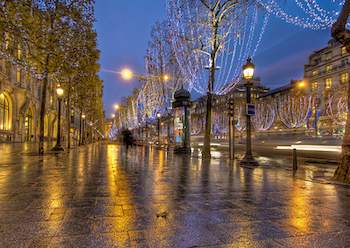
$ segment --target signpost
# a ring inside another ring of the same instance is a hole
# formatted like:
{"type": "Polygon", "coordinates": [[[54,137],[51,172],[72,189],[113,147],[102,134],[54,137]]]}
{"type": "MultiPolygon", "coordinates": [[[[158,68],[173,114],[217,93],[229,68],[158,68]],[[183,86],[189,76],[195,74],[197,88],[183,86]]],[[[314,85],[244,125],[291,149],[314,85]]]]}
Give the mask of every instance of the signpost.
{"type": "Polygon", "coordinates": [[[255,116],[256,112],[255,104],[246,104],[246,114],[249,116],[255,116]]]}

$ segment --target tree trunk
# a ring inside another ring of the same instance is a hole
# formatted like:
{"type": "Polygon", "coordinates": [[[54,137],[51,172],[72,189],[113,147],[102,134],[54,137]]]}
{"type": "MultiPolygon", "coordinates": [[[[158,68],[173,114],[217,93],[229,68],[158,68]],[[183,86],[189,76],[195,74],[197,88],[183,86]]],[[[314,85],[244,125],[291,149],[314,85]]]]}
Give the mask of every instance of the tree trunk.
{"type": "Polygon", "coordinates": [[[214,87],[215,80],[216,60],[218,49],[219,49],[218,44],[218,27],[217,23],[213,23],[213,32],[212,36],[213,42],[210,60],[211,61],[210,68],[208,84],[208,89],[206,107],[206,114],[205,133],[203,150],[202,154],[202,158],[211,158],[211,152],[210,154],[211,144],[211,138],[212,116],[212,102],[214,87]]]}
{"type": "Polygon", "coordinates": [[[348,87],[347,92],[348,90],[347,104],[348,108],[347,117],[345,128],[345,133],[343,139],[342,149],[341,160],[340,164],[336,170],[334,175],[334,179],[337,181],[346,183],[350,183],[350,111],[349,113],[350,107],[350,80],[348,83],[348,87]]]}
{"type": "Polygon", "coordinates": [[[41,95],[40,117],[39,120],[40,120],[39,127],[39,149],[38,151],[40,155],[43,155],[44,153],[44,136],[45,124],[46,104],[47,89],[49,77],[49,67],[50,55],[48,54],[46,55],[45,64],[45,71],[43,81],[43,85],[41,95]]]}
{"type": "Polygon", "coordinates": [[[206,110],[206,116],[204,141],[204,143],[202,155],[203,158],[211,158],[210,147],[211,147],[210,142],[211,144],[211,130],[212,122],[211,124],[212,114],[212,93],[210,92],[207,93],[206,110]]]}

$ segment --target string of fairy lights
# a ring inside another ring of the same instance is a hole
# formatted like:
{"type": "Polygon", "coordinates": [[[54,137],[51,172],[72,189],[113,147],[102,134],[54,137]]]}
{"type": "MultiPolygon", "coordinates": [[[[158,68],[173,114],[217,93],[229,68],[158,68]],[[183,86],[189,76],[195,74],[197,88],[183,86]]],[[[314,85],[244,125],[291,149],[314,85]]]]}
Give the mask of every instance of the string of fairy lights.
{"type": "MultiPolygon", "coordinates": [[[[242,66],[248,57],[254,57],[263,44],[265,32],[269,29],[270,18],[277,18],[287,23],[304,29],[319,30],[330,28],[335,21],[345,0],[293,0],[289,1],[269,0],[255,0],[256,4],[242,4],[238,7],[227,10],[225,21],[219,25],[218,34],[219,49],[215,62],[217,67],[215,73],[215,81],[213,93],[219,95],[227,94],[240,82],[242,66]]],[[[166,0],[168,26],[172,49],[177,62],[176,65],[181,75],[174,75],[170,81],[165,86],[167,90],[159,91],[159,82],[150,80],[144,83],[139,92],[128,117],[132,120],[130,125],[135,126],[146,123],[148,119],[154,119],[158,112],[164,113],[171,102],[174,91],[179,88],[179,82],[172,82],[177,78],[186,83],[185,87],[190,91],[205,95],[208,90],[209,67],[213,63],[210,56],[213,45],[212,34],[212,29],[209,25],[212,17],[200,0],[189,1],[185,0],[166,0]]],[[[256,129],[265,130],[271,128],[274,119],[279,117],[286,126],[293,128],[299,127],[306,121],[312,98],[308,97],[301,99],[281,99],[276,108],[277,103],[267,106],[260,106],[257,110],[257,117],[252,121],[256,129]],[[295,111],[292,116],[286,114],[291,110],[295,111]]],[[[155,68],[158,61],[146,61],[146,71],[151,74],[152,70],[158,72],[160,68],[155,68]]],[[[237,129],[244,130],[244,120],[238,122],[237,129]]],[[[157,57],[156,51],[150,50],[148,56],[157,57]]],[[[338,109],[343,109],[340,103],[338,109]]],[[[335,114],[329,111],[330,115],[335,114]]]]}
{"type": "MultiPolygon", "coordinates": [[[[208,69],[212,62],[210,57],[212,42],[210,20],[211,17],[202,4],[192,5],[190,2],[181,0],[168,0],[168,14],[172,29],[173,37],[172,41],[180,69],[189,83],[189,90],[203,95],[207,93],[208,69]]],[[[263,35],[266,29],[269,13],[261,10],[258,5],[241,4],[240,9],[233,9],[228,13],[229,21],[222,23],[219,29],[218,41],[220,44],[220,48],[216,60],[217,67],[214,88],[214,94],[224,94],[228,92],[227,85],[237,83],[240,76],[242,66],[248,56],[254,55],[262,40],[263,35]]]]}
{"type": "Polygon", "coordinates": [[[344,0],[318,0],[300,0],[288,1],[266,0],[256,0],[266,11],[280,19],[286,22],[303,28],[317,30],[325,29],[330,27],[336,20],[339,13],[340,7],[344,4],[344,0]]]}

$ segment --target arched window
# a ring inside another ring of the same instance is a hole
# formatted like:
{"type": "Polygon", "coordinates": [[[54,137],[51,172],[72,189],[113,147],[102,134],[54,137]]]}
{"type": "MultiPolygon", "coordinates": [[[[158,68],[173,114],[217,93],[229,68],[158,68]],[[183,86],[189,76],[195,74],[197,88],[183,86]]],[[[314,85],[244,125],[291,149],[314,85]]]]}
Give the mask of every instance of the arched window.
{"type": "Polygon", "coordinates": [[[10,108],[9,101],[5,94],[1,93],[0,96],[0,130],[4,131],[9,130],[11,129],[10,120],[10,108]]]}

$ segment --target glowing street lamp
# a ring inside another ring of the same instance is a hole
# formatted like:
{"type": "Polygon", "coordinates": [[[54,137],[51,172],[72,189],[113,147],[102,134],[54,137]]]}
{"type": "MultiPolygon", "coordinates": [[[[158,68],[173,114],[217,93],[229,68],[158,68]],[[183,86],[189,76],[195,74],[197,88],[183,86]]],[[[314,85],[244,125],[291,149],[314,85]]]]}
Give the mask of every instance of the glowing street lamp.
{"type": "Polygon", "coordinates": [[[258,163],[254,158],[252,154],[251,135],[251,113],[249,113],[248,109],[251,104],[251,90],[252,84],[251,80],[254,78],[255,66],[252,62],[251,58],[247,58],[247,62],[243,67],[243,79],[247,82],[245,83],[246,89],[246,148],[245,155],[243,159],[240,163],[242,165],[254,166],[258,166],[258,163]]]}
{"type": "Polygon", "coordinates": [[[111,116],[114,120],[115,117],[115,114],[111,114],[111,116]]]}
{"type": "Polygon", "coordinates": [[[80,126],[79,132],[80,134],[79,141],[79,145],[80,145],[84,144],[85,140],[84,139],[84,130],[85,132],[84,128],[86,115],[83,113],[81,113],[80,126]]]}
{"type": "Polygon", "coordinates": [[[58,85],[56,89],[56,91],[58,98],[58,114],[57,137],[57,141],[55,147],[51,150],[56,151],[64,151],[64,149],[61,144],[61,108],[62,100],[64,93],[64,89],[60,86],[62,85],[58,85]]]}
{"type": "Polygon", "coordinates": [[[161,114],[159,113],[157,113],[157,128],[158,142],[158,146],[160,146],[160,122],[161,114]]]}
{"type": "Polygon", "coordinates": [[[115,104],[114,107],[117,112],[120,108],[120,105],[119,104],[115,104]]]}
{"type": "Polygon", "coordinates": [[[304,89],[306,86],[306,82],[304,81],[299,81],[297,85],[298,88],[300,89],[304,89]]]}
{"type": "Polygon", "coordinates": [[[249,58],[248,57],[247,62],[243,67],[243,77],[245,80],[249,80],[253,79],[255,70],[255,66],[252,62],[251,58],[249,58]]]}
{"type": "Polygon", "coordinates": [[[132,72],[133,71],[127,68],[123,68],[125,69],[121,70],[120,74],[123,79],[127,81],[129,81],[134,77],[134,73],[132,72]]]}
{"type": "Polygon", "coordinates": [[[134,73],[131,69],[127,68],[125,68],[118,72],[116,73],[120,74],[122,79],[126,81],[129,81],[135,78],[142,81],[153,80],[157,80],[166,82],[170,80],[171,79],[169,75],[168,74],[154,75],[146,75],[138,74],[134,73]]]}
{"type": "Polygon", "coordinates": [[[166,74],[164,75],[163,76],[163,80],[166,82],[170,80],[170,76],[166,74]]]}

